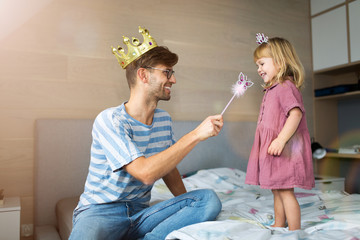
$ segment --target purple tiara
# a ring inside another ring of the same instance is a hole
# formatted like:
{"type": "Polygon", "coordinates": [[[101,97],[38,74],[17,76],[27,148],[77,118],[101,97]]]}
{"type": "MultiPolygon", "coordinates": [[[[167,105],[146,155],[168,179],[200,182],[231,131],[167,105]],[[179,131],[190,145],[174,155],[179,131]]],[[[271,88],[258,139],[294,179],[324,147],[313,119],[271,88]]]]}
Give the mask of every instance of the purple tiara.
{"type": "Polygon", "coordinates": [[[262,33],[257,33],[256,36],[256,43],[260,45],[263,43],[267,43],[268,41],[268,37],[266,36],[262,33]]]}

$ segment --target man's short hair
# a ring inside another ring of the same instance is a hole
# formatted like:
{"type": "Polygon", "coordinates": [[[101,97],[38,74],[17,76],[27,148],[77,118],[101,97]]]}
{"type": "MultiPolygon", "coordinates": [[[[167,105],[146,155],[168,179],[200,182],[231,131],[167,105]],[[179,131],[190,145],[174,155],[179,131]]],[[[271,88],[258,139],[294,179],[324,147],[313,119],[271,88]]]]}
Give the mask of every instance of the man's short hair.
{"type": "Polygon", "coordinates": [[[171,52],[167,47],[163,46],[159,46],[150,50],[144,54],[138,59],[130,63],[126,68],[126,77],[128,82],[129,88],[130,88],[135,85],[136,81],[136,78],[137,70],[142,67],[154,67],[157,65],[161,64],[167,67],[172,67],[177,64],[178,60],[178,58],[177,54],[171,52]]]}

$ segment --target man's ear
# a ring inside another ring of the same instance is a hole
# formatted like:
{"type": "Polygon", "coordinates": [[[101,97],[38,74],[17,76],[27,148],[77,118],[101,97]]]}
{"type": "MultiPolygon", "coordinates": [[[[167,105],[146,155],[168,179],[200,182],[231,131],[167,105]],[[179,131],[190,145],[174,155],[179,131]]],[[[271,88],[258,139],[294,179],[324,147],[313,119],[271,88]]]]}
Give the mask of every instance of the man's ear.
{"type": "Polygon", "coordinates": [[[149,72],[144,68],[139,68],[137,71],[137,78],[141,80],[143,83],[147,83],[148,81],[149,76],[149,72]]]}

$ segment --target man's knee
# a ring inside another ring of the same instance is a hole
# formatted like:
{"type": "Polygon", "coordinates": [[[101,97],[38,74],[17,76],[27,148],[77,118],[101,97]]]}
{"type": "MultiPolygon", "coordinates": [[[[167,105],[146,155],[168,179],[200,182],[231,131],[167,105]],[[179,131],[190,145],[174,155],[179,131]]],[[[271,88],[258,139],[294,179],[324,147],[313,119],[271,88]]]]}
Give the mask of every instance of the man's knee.
{"type": "Polygon", "coordinates": [[[206,218],[206,220],[213,220],[217,217],[220,212],[222,208],[222,204],[219,198],[215,192],[213,190],[209,189],[203,189],[199,190],[200,191],[202,196],[203,196],[203,200],[206,205],[204,212],[204,218],[206,218]]]}

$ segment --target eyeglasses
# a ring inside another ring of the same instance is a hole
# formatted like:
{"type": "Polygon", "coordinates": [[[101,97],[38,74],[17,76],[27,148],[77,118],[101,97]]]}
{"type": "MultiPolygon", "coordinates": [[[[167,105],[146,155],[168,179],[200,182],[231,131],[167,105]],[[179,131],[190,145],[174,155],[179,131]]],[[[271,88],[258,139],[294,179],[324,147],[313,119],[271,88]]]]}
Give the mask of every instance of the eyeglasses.
{"type": "Polygon", "coordinates": [[[150,69],[160,70],[164,72],[164,73],[166,72],[167,79],[169,80],[175,72],[175,71],[167,69],[163,69],[151,67],[145,67],[143,68],[150,69]]]}

